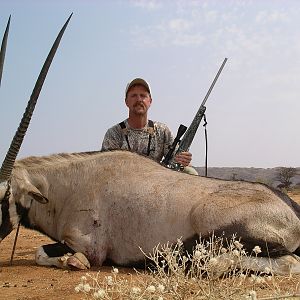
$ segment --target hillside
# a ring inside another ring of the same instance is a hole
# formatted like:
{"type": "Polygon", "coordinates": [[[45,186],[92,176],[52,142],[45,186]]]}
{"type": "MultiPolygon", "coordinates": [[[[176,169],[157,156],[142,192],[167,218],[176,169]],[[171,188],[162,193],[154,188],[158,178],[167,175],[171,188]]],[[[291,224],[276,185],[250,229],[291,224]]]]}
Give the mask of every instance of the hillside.
{"type": "MultiPolygon", "coordinates": [[[[252,168],[228,167],[209,167],[207,172],[209,177],[224,179],[228,179],[243,180],[255,182],[262,182],[272,186],[276,186],[280,183],[276,179],[280,167],[272,168],[256,168],[250,167],[252,168]]],[[[292,178],[292,184],[293,186],[300,183],[300,169],[298,166],[297,171],[298,175],[292,178]]],[[[196,167],[197,172],[198,171],[199,175],[204,176],[204,171],[205,173],[204,167],[196,167]]]]}

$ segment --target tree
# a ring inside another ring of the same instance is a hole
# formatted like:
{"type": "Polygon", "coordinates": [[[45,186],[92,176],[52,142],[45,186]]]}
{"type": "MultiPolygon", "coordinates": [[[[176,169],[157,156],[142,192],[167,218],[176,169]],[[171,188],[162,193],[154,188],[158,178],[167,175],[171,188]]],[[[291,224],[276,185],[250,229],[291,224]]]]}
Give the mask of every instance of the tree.
{"type": "Polygon", "coordinates": [[[281,188],[285,188],[287,189],[291,186],[292,182],[293,181],[291,181],[294,176],[297,175],[297,170],[296,168],[288,167],[282,167],[280,168],[279,169],[276,178],[280,183],[277,187],[281,188]]]}
{"type": "Polygon", "coordinates": [[[237,173],[233,173],[231,177],[231,180],[235,181],[238,180],[237,177],[238,174],[237,173]]]}

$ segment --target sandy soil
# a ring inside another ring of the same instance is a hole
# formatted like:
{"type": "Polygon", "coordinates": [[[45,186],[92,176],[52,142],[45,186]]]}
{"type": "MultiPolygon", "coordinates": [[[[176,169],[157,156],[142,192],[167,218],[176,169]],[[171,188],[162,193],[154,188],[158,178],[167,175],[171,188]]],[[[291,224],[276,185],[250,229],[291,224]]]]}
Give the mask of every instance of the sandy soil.
{"type": "MultiPolygon", "coordinates": [[[[19,236],[12,266],[10,266],[10,259],[14,241],[15,231],[8,236],[0,245],[0,260],[1,264],[0,273],[0,299],[82,299],[83,295],[76,294],[74,288],[80,281],[81,276],[85,274],[85,271],[69,271],[52,268],[36,266],[34,259],[35,249],[41,245],[47,243],[51,243],[51,240],[39,233],[22,228],[20,228],[19,236]]],[[[106,267],[101,269],[106,276],[111,270],[111,268],[106,267]]],[[[101,268],[92,270],[90,273],[97,272],[101,268]]]]}
{"type": "MultiPolygon", "coordinates": [[[[74,288],[80,281],[81,276],[85,275],[86,271],[69,271],[45,267],[40,267],[35,265],[34,257],[35,249],[41,245],[51,243],[51,240],[39,233],[22,228],[20,228],[19,236],[12,266],[10,264],[10,259],[14,241],[15,231],[8,236],[0,245],[0,299],[16,299],[20,300],[31,299],[83,299],[83,294],[76,294],[74,288]]],[[[103,267],[99,268],[93,268],[88,272],[95,275],[100,270],[103,277],[111,274],[111,267],[103,267]]],[[[126,276],[130,273],[134,274],[132,270],[128,269],[119,269],[120,273],[126,276]]],[[[292,193],[291,197],[300,203],[300,195],[293,195],[292,193]]]]}

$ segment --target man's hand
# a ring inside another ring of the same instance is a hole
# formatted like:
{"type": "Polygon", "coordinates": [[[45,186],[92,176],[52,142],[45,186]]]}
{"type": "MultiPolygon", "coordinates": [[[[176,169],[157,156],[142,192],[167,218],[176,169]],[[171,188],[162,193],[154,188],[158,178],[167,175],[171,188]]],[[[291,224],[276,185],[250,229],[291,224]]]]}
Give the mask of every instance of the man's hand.
{"type": "Polygon", "coordinates": [[[175,157],[175,161],[180,164],[184,166],[185,167],[189,165],[192,159],[192,154],[189,152],[182,152],[178,154],[175,157]]]}

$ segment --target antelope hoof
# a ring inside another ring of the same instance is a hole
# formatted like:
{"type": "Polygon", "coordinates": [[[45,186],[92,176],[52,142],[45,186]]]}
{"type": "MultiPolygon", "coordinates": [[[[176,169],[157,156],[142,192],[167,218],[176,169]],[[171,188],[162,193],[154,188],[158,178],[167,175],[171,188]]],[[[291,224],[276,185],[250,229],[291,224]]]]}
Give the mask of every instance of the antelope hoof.
{"type": "Polygon", "coordinates": [[[67,264],[70,268],[75,269],[81,270],[85,270],[90,268],[90,264],[88,260],[85,255],[79,252],[76,252],[74,255],[70,256],[67,260],[67,264]]]}

